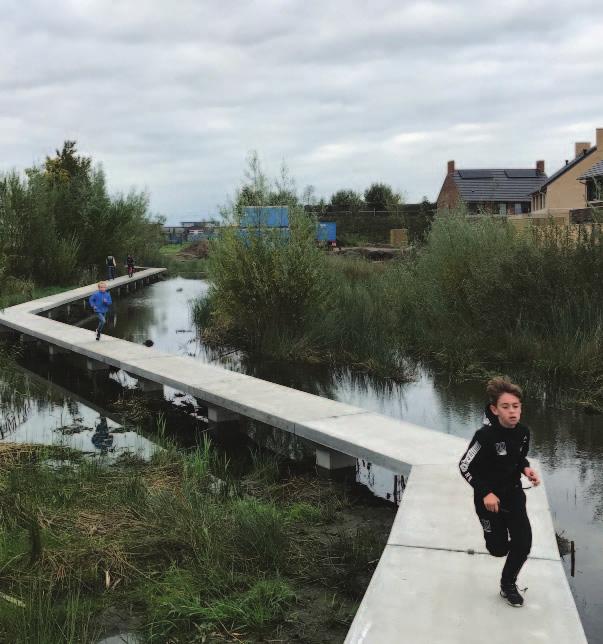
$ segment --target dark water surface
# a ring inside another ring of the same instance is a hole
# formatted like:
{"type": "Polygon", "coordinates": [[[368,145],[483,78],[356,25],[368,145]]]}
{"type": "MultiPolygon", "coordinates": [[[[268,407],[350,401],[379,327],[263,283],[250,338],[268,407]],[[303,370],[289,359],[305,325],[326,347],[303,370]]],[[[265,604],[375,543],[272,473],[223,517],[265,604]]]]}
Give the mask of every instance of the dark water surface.
{"type": "MultiPolygon", "coordinates": [[[[414,380],[406,384],[399,384],[346,370],[251,362],[236,352],[214,351],[204,346],[199,340],[190,316],[190,302],[207,291],[207,282],[174,278],[135,292],[123,298],[114,298],[115,305],[106,333],[139,343],[152,339],[155,349],[176,354],[187,355],[251,375],[469,439],[482,422],[484,382],[453,385],[423,369],[417,369],[414,380]]],[[[570,557],[565,555],[564,564],[589,642],[603,644],[603,417],[549,408],[545,403],[527,400],[524,409],[524,420],[532,429],[531,455],[541,461],[557,533],[576,543],[576,576],[570,576],[570,557]]],[[[93,426],[100,414],[82,404],[70,410],[66,403],[49,410],[47,405],[37,403],[38,410],[17,431],[31,439],[39,431],[48,433],[49,418],[53,427],[69,425],[74,416],[85,418],[87,426],[93,426]]],[[[391,473],[378,472],[372,487],[380,495],[391,487],[391,473]]],[[[154,448],[144,437],[127,436],[128,440],[140,451],[147,453],[154,448]]],[[[90,434],[84,434],[77,439],[89,448],[90,434]]],[[[83,326],[93,328],[92,320],[83,326]]]]}

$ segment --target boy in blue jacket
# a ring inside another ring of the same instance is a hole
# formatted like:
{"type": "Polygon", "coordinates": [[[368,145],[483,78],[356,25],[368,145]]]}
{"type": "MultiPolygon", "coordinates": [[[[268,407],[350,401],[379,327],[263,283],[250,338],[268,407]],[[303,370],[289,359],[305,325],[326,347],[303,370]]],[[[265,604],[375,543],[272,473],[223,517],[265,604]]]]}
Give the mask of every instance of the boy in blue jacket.
{"type": "Polygon", "coordinates": [[[96,333],[96,341],[100,340],[101,332],[106,322],[106,315],[108,310],[112,304],[112,299],[110,294],[107,290],[107,283],[103,281],[98,283],[98,290],[89,297],[89,304],[97,315],[99,321],[96,333]]]}

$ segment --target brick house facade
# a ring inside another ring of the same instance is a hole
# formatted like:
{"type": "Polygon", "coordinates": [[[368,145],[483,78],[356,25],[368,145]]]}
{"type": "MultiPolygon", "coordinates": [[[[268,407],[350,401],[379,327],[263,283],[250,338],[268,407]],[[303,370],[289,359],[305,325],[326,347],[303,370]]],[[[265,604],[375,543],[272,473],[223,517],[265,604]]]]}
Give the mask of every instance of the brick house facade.
{"type": "Polygon", "coordinates": [[[463,202],[471,213],[486,211],[501,215],[524,214],[531,212],[531,193],[539,187],[547,179],[544,169],[544,161],[537,161],[535,168],[525,169],[477,169],[457,170],[454,161],[449,161],[446,175],[437,200],[438,211],[453,209],[463,202]]]}

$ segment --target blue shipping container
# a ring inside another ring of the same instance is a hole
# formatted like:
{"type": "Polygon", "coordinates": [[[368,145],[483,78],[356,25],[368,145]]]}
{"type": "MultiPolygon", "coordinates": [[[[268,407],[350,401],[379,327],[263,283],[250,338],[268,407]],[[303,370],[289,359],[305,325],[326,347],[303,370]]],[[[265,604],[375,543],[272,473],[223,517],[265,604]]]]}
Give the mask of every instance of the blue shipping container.
{"type": "MultiPolygon", "coordinates": [[[[266,238],[268,234],[266,230],[263,234],[262,230],[250,228],[239,228],[237,233],[240,238],[246,241],[253,238],[266,238]]],[[[290,232],[289,228],[275,228],[273,234],[270,234],[270,239],[276,240],[281,239],[285,241],[289,240],[290,232]]]]}
{"type": "Polygon", "coordinates": [[[240,223],[241,227],[258,227],[263,226],[273,228],[285,228],[289,226],[288,211],[288,206],[272,207],[245,207],[243,216],[240,223]]]}
{"type": "Polygon", "coordinates": [[[317,239],[318,241],[329,242],[336,242],[336,222],[318,222],[317,239]]]}

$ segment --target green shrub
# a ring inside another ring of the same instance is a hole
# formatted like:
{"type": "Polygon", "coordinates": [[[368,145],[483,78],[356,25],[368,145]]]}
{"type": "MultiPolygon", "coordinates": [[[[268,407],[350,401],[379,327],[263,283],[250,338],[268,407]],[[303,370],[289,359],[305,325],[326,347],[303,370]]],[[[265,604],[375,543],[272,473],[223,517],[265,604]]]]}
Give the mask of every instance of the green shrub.
{"type": "Polygon", "coordinates": [[[249,232],[248,236],[241,235],[236,227],[225,229],[213,246],[209,264],[211,287],[209,295],[213,315],[254,351],[261,352],[268,346],[283,328],[296,335],[296,329],[303,329],[309,318],[322,306],[327,294],[328,283],[324,255],[315,245],[315,221],[301,211],[290,215],[290,235],[285,239],[279,229],[260,228],[249,232]]]}

